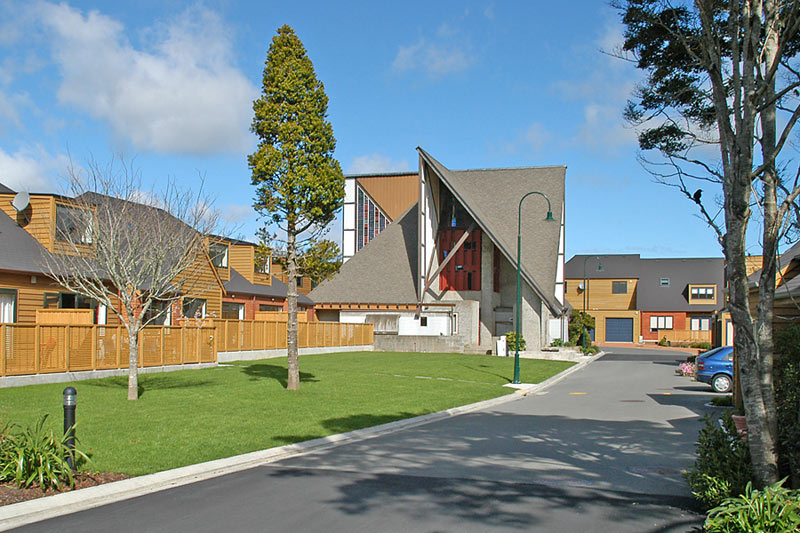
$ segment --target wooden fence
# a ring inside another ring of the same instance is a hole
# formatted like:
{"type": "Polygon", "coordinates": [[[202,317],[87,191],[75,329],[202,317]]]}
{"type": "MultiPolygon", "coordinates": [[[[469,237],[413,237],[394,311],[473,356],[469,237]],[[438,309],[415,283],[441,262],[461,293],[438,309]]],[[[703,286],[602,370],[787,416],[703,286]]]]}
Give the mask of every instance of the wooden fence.
{"type": "MultiPolygon", "coordinates": [[[[237,351],[281,349],[287,348],[286,322],[273,321],[223,320],[215,320],[218,336],[217,348],[218,352],[237,351]]],[[[369,324],[351,324],[332,322],[298,322],[298,342],[299,348],[373,345],[373,326],[369,324]]]]}
{"type": "MultiPolygon", "coordinates": [[[[0,376],[99,370],[122,369],[128,368],[129,349],[127,332],[123,326],[114,327],[98,325],[85,326],[75,325],[0,324],[0,376]]],[[[139,333],[139,366],[144,367],[217,362],[215,341],[216,331],[214,327],[149,326],[139,333]]]]}
{"type": "Polygon", "coordinates": [[[711,343],[712,339],[712,330],[669,330],[663,329],[658,331],[658,341],[666,337],[667,341],[672,343],[683,342],[688,342],[692,343],[701,342],[706,342],[711,343]]]}
{"type": "MultiPolygon", "coordinates": [[[[123,326],[82,325],[0,324],[0,376],[119,369],[127,369],[129,356],[127,332],[123,326]]],[[[285,349],[287,345],[286,322],[214,320],[212,324],[196,326],[147,326],[139,333],[139,367],[146,367],[217,362],[217,352],[231,351],[285,349]]],[[[298,334],[299,348],[373,345],[372,324],[348,324],[328,322],[300,322],[298,334]]]]}

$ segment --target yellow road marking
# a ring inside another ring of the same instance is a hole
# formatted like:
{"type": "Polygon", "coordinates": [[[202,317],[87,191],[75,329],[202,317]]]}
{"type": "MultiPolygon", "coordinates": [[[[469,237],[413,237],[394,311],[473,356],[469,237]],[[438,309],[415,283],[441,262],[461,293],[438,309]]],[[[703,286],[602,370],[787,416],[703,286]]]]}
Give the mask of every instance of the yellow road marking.
{"type": "Polygon", "coordinates": [[[568,394],[573,395],[585,395],[588,393],[584,392],[571,392],[568,394]]]}

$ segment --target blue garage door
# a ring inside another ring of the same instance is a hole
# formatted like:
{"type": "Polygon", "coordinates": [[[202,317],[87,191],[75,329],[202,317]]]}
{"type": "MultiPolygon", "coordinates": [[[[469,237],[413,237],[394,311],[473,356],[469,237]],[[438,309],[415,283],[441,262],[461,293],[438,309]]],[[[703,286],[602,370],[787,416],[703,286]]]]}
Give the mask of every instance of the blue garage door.
{"type": "Polygon", "coordinates": [[[633,318],[606,318],[606,342],[633,342],[633,318]]]}

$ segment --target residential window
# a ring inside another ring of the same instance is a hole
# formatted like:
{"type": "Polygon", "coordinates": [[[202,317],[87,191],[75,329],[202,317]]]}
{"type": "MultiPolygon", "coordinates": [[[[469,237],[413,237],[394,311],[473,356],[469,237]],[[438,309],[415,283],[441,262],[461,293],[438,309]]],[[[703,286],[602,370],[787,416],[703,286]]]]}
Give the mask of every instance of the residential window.
{"type": "Polygon", "coordinates": [[[254,269],[255,273],[266,274],[270,274],[270,259],[263,259],[255,261],[254,269]]]}
{"type": "Polygon", "coordinates": [[[452,319],[451,326],[452,324],[451,332],[452,330],[452,335],[457,335],[459,330],[459,314],[457,313],[453,313],[452,315],[452,319]]]}
{"type": "Polygon", "coordinates": [[[206,315],[206,300],[197,298],[184,298],[182,308],[183,317],[192,318],[204,318],[206,315]]]}
{"type": "Polygon", "coordinates": [[[259,311],[264,312],[278,312],[283,310],[282,306],[275,305],[263,304],[259,304],[259,311]]]}
{"type": "Polygon", "coordinates": [[[670,285],[670,278],[660,278],[660,286],[665,287],[669,287],[670,285]]]}
{"type": "Polygon", "coordinates": [[[209,255],[214,266],[218,268],[228,268],[228,246],[223,243],[212,242],[209,246],[209,255]]]}
{"type": "Polygon", "coordinates": [[[627,294],[627,281],[612,281],[612,294],[627,294]]]}
{"type": "Polygon", "coordinates": [[[690,292],[690,299],[711,300],[715,300],[715,287],[691,287],[690,292]]]}
{"type": "Polygon", "coordinates": [[[673,329],[673,316],[650,316],[650,330],[653,331],[664,329],[670,330],[673,329]]]}
{"type": "Polygon", "coordinates": [[[171,325],[171,313],[172,301],[159,301],[153,300],[151,304],[144,316],[144,323],[150,325],[171,325]]]}
{"type": "Polygon", "coordinates": [[[690,326],[691,330],[696,331],[707,331],[711,330],[711,316],[697,316],[695,317],[691,317],[690,322],[690,326]]]}
{"type": "Polygon", "coordinates": [[[423,327],[427,327],[428,323],[428,318],[426,317],[420,317],[420,326],[423,327]]]}
{"type": "Polygon", "coordinates": [[[244,320],[245,305],[242,303],[226,302],[222,302],[222,318],[230,320],[244,320]]]}
{"type": "Polygon", "coordinates": [[[63,242],[68,242],[74,244],[83,244],[87,245],[92,243],[93,213],[90,209],[64,205],[62,204],[56,204],[56,229],[55,234],[56,240],[63,242]]]}
{"type": "Polygon", "coordinates": [[[0,323],[12,323],[16,322],[16,311],[17,291],[12,289],[0,289],[0,323]]]}
{"type": "MultiPolygon", "coordinates": [[[[63,309],[90,309],[94,311],[94,323],[102,325],[106,323],[106,316],[107,314],[105,306],[99,304],[94,299],[78,294],[62,292],[58,294],[58,308],[63,309]]],[[[46,292],[45,297],[45,303],[47,303],[48,294],[46,292]]]]}

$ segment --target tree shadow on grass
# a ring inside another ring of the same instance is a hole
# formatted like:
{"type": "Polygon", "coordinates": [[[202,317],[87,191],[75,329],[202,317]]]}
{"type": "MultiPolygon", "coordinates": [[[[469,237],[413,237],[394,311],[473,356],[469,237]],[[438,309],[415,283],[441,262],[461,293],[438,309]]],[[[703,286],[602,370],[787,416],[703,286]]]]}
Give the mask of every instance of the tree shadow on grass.
{"type": "MultiPolygon", "coordinates": [[[[214,381],[199,379],[187,379],[185,375],[180,377],[169,375],[169,372],[164,374],[140,374],[138,377],[138,394],[140,398],[148,391],[162,390],[185,389],[214,385],[214,381]]],[[[86,381],[85,385],[103,388],[122,389],[127,390],[128,386],[128,376],[116,376],[97,380],[86,381]]]]}
{"type": "Polygon", "coordinates": [[[500,374],[486,370],[481,370],[481,368],[489,368],[489,365],[480,364],[472,365],[464,363],[459,363],[459,366],[475,372],[484,374],[496,377],[502,379],[504,383],[510,383],[511,379],[506,375],[500,374]]]}
{"type": "MultiPolygon", "coordinates": [[[[280,365],[264,363],[256,363],[242,366],[242,371],[253,379],[271,379],[279,382],[285,389],[288,379],[287,372],[287,368],[280,365]]],[[[314,375],[310,373],[300,371],[300,383],[314,383],[318,382],[314,375]]]]}
{"type": "Polygon", "coordinates": [[[282,435],[273,437],[278,441],[288,444],[307,441],[326,436],[349,432],[355,430],[377,426],[400,420],[419,416],[426,413],[399,412],[390,414],[380,415],[369,414],[367,413],[350,415],[343,417],[339,417],[323,420],[320,424],[327,430],[318,434],[298,435],[282,435]]]}

